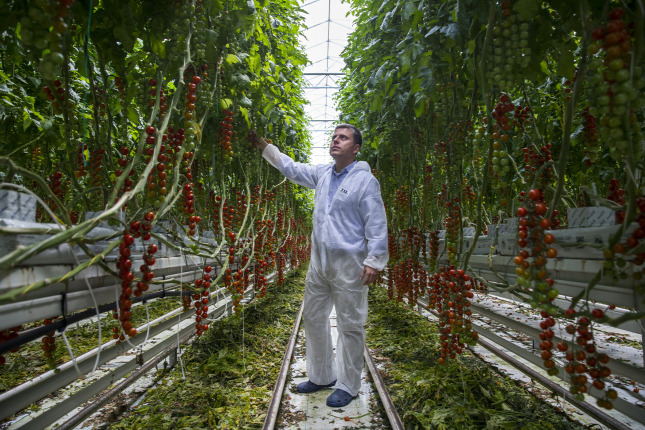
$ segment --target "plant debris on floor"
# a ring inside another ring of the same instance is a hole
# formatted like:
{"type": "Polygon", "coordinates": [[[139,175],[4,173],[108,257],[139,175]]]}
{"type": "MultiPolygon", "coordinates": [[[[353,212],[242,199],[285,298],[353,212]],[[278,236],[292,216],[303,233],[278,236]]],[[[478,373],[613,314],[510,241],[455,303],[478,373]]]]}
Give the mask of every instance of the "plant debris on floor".
{"type": "Polygon", "coordinates": [[[267,296],[248,305],[242,314],[215,322],[209,330],[190,346],[183,356],[183,372],[180,364],[162,376],[157,386],[150,390],[144,401],[118,422],[112,424],[110,428],[135,429],[205,428],[230,429],[250,429],[261,428],[263,423],[283,356],[304,292],[304,272],[298,270],[288,275],[283,287],[272,286],[267,296]]]}
{"type": "Polygon", "coordinates": [[[437,362],[441,349],[438,328],[417,313],[401,304],[388,300],[386,291],[382,288],[371,288],[370,293],[370,311],[367,328],[367,341],[406,429],[477,429],[484,428],[541,429],[580,429],[587,428],[537,398],[509,378],[498,373],[490,366],[467,352],[461,356],[442,365],[437,362]]]}

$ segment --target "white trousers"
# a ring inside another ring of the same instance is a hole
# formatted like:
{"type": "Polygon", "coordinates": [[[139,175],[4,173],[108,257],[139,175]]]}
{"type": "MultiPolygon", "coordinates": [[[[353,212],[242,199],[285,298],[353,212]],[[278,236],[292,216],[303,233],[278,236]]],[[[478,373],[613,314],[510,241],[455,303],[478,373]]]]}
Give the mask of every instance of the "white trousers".
{"type": "Polygon", "coordinates": [[[305,325],[307,373],[310,381],[319,385],[325,385],[337,380],[335,388],[344,390],[353,396],[357,396],[361,383],[361,374],[364,366],[365,324],[367,319],[368,303],[368,286],[363,285],[361,279],[341,285],[337,281],[333,285],[320,277],[315,270],[310,269],[306,278],[303,316],[305,325]],[[336,309],[338,338],[335,359],[333,348],[329,318],[333,305],[336,309]]]}

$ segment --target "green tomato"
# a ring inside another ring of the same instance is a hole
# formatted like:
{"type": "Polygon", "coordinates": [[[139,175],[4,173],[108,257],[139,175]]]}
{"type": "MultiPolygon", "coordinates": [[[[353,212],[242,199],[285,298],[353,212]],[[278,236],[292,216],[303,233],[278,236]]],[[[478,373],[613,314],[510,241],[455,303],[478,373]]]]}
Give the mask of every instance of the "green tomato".
{"type": "Polygon", "coordinates": [[[611,139],[615,140],[619,140],[623,139],[624,134],[622,129],[620,128],[612,128],[610,132],[610,135],[611,139]]]}
{"type": "Polygon", "coordinates": [[[620,69],[622,70],[618,70],[615,75],[616,81],[620,82],[627,81],[629,78],[629,71],[626,69],[620,69]]]}
{"type": "Polygon", "coordinates": [[[614,99],[614,104],[623,105],[627,103],[629,99],[629,97],[626,93],[622,92],[619,92],[615,94],[614,99]]]}
{"type": "Polygon", "coordinates": [[[619,71],[624,68],[624,63],[622,59],[618,58],[616,58],[609,63],[609,68],[614,71],[619,71]]]}
{"type": "Polygon", "coordinates": [[[550,286],[545,282],[539,282],[537,285],[537,289],[542,292],[545,292],[549,290],[550,286]]]}
{"type": "Polygon", "coordinates": [[[599,96],[597,100],[598,104],[601,105],[605,106],[609,104],[610,100],[609,96],[605,95],[599,96]]]}

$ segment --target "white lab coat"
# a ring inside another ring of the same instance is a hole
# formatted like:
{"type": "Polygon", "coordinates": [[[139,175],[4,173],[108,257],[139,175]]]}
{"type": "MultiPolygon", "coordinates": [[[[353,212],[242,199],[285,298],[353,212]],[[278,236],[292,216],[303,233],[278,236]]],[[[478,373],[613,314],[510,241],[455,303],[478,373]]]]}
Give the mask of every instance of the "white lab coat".
{"type": "Polygon", "coordinates": [[[306,280],[304,314],[307,354],[307,374],[314,384],[325,385],[337,380],[336,387],[356,396],[360,387],[360,377],[363,366],[363,351],[365,339],[364,325],[367,318],[367,287],[360,278],[364,265],[383,271],[389,257],[387,243],[387,221],[379,185],[366,162],[360,161],[350,170],[335,194],[330,205],[327,204],[332,165],[309,165],[295,162],[270,143],[263,151],[263,157],[293,182],[315,190],[311,259],[306,280]],[[338,336],[336,359],[334,361],[329,319],[333,305],[336,309],[338,336]]]}

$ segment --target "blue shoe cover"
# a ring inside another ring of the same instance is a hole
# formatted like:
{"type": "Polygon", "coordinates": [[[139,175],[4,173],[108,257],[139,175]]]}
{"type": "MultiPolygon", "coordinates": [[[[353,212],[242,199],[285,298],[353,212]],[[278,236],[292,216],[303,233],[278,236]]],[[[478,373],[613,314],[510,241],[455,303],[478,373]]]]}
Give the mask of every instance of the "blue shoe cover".
{"type": "Polygon", "coordinates": [[[327,399],[326,404],[330,407],[343,407],[347,405],[357,396],[353,396],[349,393],[341,389],[336,389],[327,399]]]}
{"type": "Polygon", "coordinates": [[[298,393],[310,393],[318,391],[324,388],[333,387],[331,386],[335,385],[336,381],[333,381],[332,383],[324,385],[319,385],[314,383],[310,381],[306,381],[301,383],[297,385],[297,389],[298,393]]]}

